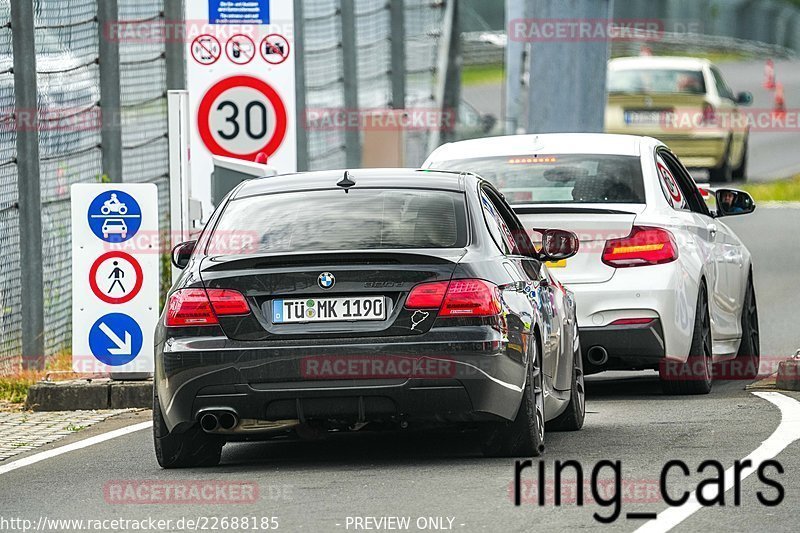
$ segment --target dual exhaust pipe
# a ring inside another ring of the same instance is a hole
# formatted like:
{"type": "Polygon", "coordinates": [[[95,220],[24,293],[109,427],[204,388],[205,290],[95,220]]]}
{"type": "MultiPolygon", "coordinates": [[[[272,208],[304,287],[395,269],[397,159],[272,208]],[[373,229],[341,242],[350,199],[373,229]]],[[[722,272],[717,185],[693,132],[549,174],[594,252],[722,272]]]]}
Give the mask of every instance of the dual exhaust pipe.
{"type": "Polygon", "coordinates": [[[199,423],[202,430],[207,433],[229,432],[234,430],[239,424],[239,417],[234,411],[226,410],[219,410],[217,411],[207,411],[202,413],[199,418],[199,423]]]}

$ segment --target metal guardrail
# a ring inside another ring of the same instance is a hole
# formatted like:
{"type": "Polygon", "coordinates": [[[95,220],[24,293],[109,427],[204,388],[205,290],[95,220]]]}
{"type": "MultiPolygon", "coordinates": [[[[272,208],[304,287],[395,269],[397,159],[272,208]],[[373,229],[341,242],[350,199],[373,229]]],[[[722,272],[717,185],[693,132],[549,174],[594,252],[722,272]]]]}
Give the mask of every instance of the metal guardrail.
{"type": "MultiPolygon", "coordinates": [[[[655,55],[672,55],[681,54],[697,55],[714,53],[742,55],[748,57],[792,58],[797,56],[796,52],[784,46],[723,36],[686,33],[661,32],[657,39],[627,40],[619,40],[612,42],[612,56],[639,55],[643,46],[650,48],[655,55]]],[[[492,32],[487,31],[462,33],[463,65],[474,65],[503,64],[507,37],[506,32],[492,32]]]]}

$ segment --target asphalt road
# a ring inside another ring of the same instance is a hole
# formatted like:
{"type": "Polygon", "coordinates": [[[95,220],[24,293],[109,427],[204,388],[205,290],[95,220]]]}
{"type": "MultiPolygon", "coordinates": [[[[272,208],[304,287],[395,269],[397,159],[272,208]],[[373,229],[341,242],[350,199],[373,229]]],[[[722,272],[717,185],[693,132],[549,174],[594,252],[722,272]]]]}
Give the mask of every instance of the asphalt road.
{"type": "MultiPolygon", "coordinates": [[[[800,173],[800,152],[796,149],[800,141],[800,125],[795,117],[793,127],[787,122],[786,127],[773,129],[770,122],[766,128],[751,131],[750,149],[749,180],[755,182],[768,181],[789,177],[800,173]]],[[[765,63],[761,61],[748,61],[744,62],[725,62],[718,65],[733,92],[748,91],[753,92],[754,100],[748,111],[761,120],[769,120],[774,103],[774,93],[763,88],[765,63]]],[[[482,113],[490,113],[503,120],[504,90],[503,85],[494,83],[463,87],[463,98],[482,113]]],[[[789,113],[800,110],[800,61],[777,61],[775,65],[776,80],[784,85],[785,104],[789,113]]]]}
{"type": "MultiPolygon", "coordinates": [[[[41,519],[194,519],[202,517],[278,517],[279,531],[366,531],[355,527],[355,517],[411,517],[411,531],[417,531],[417,519],[443,517],[443,524],[457,531],[531,531],[596,530],[633,531],[648,521],[625,518],[631,512],[660,512],[668,508],[659,496],[658,481],[666,460],[683,460],[693,473],[704,460],[716,460],[726,469],[761,446],[782,422],[779,409],[769,401],[745,390],[745,382],[717,382],[708,397],[662,397],[654,372],[603,374],[589,378],[586,427],[578,433],[548,433],[543,459],[547,483],[554,481],[554,461],[572,459],[581,463],[587,483],[602,460],[621,461],[618,477],[609,469],[599,470],[600,497],[614,498],[608,482],[620,477],[620,519],[603,527],[592,515],[611,516],[615,506],[579,505],[567,496],[559,508],[550,501],[540,507],[527,491],[519,508],[512,505],[513,460],[482,458],[472,436],[449,432],[435,433],[347,434],[323,441],[232,444],[225,446],[222,465],[212,469],[160,471],[155,461],[149,431],[141,431],[0,474],[0,529],[11,530],[1,519],[24,518],[37,523],[41,519]],[[222,481],[257,485],[259,497],[245,504],[218,503],[124,504],[110,496],[109,487],[170,482],[181,484],[189,480],[222,481]]],[[[750,216],[729,219],[756,257],[755,275],[760,307],[764,354],[787,355],[800,343],[794,306],[800,283],[795,266],[800,260],[800,209],[762,209],[750,216]]],[[[785,492],[782,504],[772,508],[759,503],[758,494],[775,501],[779,492],[754,474],[741,482],[741,501],[736,506],[733,489],[725,493],[725,505],[699,509],[676,527],[675,531],[797,531],[796,508],[800,491],[800,442],[795,441],[776,456],[785,473],[766,468],[765,477],[779,483],[785,492]]],[[[668,476],[668,489],[674,497],[719,474],[712,468],[685,478],[677,469],[668,476]]],[[[148,411],[104,423],[69,437],[69,442],[147,418],[148,411]]],[[[522,481],[535,482],[537,474],[529,469],[523,473],[522,481]]],[[[800,416],[791,427],[800,431],[800,416]]],[[[171,530],[185,531],[174,521],[171,530]]],[[[800,400],[798,392],[785,396],[800,400]]]]}

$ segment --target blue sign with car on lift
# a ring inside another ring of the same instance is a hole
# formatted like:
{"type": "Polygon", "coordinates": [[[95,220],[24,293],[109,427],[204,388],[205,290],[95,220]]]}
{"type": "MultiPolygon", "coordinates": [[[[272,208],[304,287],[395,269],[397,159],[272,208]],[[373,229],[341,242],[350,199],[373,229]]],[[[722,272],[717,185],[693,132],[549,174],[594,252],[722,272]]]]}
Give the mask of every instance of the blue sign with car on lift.
{"type": "Polygon", "coordinates": [[[113,367],[125,365],[135,359],[142,349],[143,341],[142,329],[134,319],[124,313],[111,313],[103,316],[94,323],[89,333],[89,344],[92,354],[102,363],[113,367]]]}
{"type": "Polygon", "coordinates": [[[110,243],[117,243],[126,241],[134,236],[140,228],[142,220],[141,208],[138,203],[130,194],[117,190],[111,190],[100,194],[91,202],[88,212],[88,220],[91,230],[98,238],[110,243]]]}
{"type": "Polygon", "coordinates": [[[270,24],[270,11],[269,0],[209,0],[209,24],[256,24],[263,25],[270,24]]]}

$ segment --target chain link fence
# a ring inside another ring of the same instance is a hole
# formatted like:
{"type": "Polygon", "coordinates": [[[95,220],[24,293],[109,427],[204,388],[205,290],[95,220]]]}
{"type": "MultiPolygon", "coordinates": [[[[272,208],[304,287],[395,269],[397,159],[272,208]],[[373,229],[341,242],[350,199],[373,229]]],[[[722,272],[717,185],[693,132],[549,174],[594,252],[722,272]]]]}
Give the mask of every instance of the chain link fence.
{"type": "Polygon", "coordinates": [[[40,175],[44,281],[44,337],[45,355],[49,356],[67,348],[71,341],[71,250],[70,187],[73,183],[97,181],[102,173],[102,159],[100,130],[97,126],[100,98],[97,6],[95,0],[36,0],[34,4],[34,12],[37,88],[38,92],[40,175]]]}
{"type": "MultiPolygon", "coordinates": [[[[343,54],[355,53],[357,57],[358,106],[360,110],[381,109],[389,108],[393,99],[392,88],[392,24],[389,1],[355,0],[356,50],[345,50],[342,45],[342,6],[340,0],[305,0],[303,21],[305,34],[304,51],[306,82],[306,109],[345,109],[345,85],[343,75],[343,54]]],[[[436,79],[438,46],[444,17],[445,2],[440,0],[404,0],[405,50],[405,108],[434,108],[434,84],[436,79]]],[[[346,166],[346,133],[344,129],[308,130],[309,169],[342,168],[346,166]]],[[[428,131],[417,130],[405,132],[405,159],[408,166],[421,164],[427,155],[428,131]]]]}
{"type": "MultiPolygon", "coordinates": [[[[120,41],[120,73],[123,181],[137,183],[155,183],[158,188],[160,223],[161,229],[169,227],[169,169],[166,78],[167,73],[165,43],[162,39],[120,41]]],[[[150,25],[155,28],[165,28],[163,0],[119,0],[119,18],[122,25],[150,25]]]]}
{"type": "Polygon", "coordinates": [[[21,349],[21,303],[19,237],[19,218],[16,206],[18,199],[16,152],[16,130],[14,126],[14,110],[15,106],[12,45],[10,23],[10,0],[0,0],[0,375],[10,372],[18,363],[18,359],[21,349]]]}
{"type": "MultiPolygon", "coordinates": [[[[117,180],[158,185],[161,231],[169,229],[169,170],[167,105],[168,53],[171,23],[165,19],[166,0],[117,0],[119,26],[149,27],[148,38],[119,38],[119,116],[113,117],[120,129],[122,176],[104,176],[104,161],[109,152],[103,143],[109,110],[101,100],[109,83],[104,85],[100,54],[106,39],[115,38],[109,28],[103,28],[102,0],[19,0],[33,3],[33,36],[13,35],[12,0],[0,0],[0,251],[0,376],[17,370],[21,362],[23,328],[21,307],[24,299],[21,254],[17,149],[21,110],[15,107],[13,38],[34,38],[36,69],[38,150],[39,154],[43,269],[44,356],[48,357],[68,349],[71,343],[71,243],[70,186],[75,183],[117,180]]],[[[306,108],[345,109],[345,58],[355,57],[359,110],[386,109],[394,102],[392,42],[393,26],[391,0],[352,0],[356,49],[344,49],[342,35],[342,0],[302,0],[304,41],[295,44],[304,54],[306,108]]],[[[405,0],[402,16],[405,27],[405,107],[433,107],[439,42],[445,6],[444,0],[405,0]]],[[[347,132],[343,129],[308,130],[307,135],[308,160],[310,169],[345,167],[347,158],[347,132]]],[[[406,134],[406,164],[417,165],[425,159],[430,131],[413,131],[406,134]]]]}

